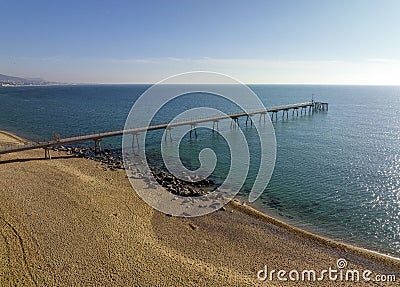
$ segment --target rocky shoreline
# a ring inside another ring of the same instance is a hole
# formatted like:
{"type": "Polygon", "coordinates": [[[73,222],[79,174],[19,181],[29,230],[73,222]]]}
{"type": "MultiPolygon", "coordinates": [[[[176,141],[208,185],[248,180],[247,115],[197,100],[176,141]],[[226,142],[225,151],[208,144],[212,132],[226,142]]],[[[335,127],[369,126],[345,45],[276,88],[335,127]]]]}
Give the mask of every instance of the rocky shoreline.
{"type": "Polygon", "coordinates": [[[170,192],[177,195],[184,196],[188,196],[188,197],[205,195],[211,192],[215,186],[215,182],[210,179],[205,179],[197,181],[193,180],[190,176],[186,176],[187,180],[182,180],[167,172],[158,170],[152,169],[152,173],[159,184],[160,184],[170,192]]]}
{"type": "Polygon", "coordinates": [[[67,154],[96,161],[101,163],[103,170],[110,170],[125,169],[123,162],[122,155],[108,149],[105,149],[103,153],[96,155],[93,148],[82,147],[61,146],[57,147],[53,147],[54,151],[66,152],[67,154]]]}
{"type": "MultiPolygon", "coordinates": [[[[188,175],[185,176],[186,180],[178,178],[169,172],[161,169],[160,168],[150,167],[152,175],[156,181],[171,193],[176,195],[188,197],[193,197],[205,195],[213,191],[216,187],[215,181],[211,179],[198,180],[197,178],[192,178],[188,175]]],[[[100,154],[95,154],[94,149],[93,148],[83,147],[60,146],[52,148],[55,151],[62,152],[66,152],[67,154],[96,161],[100,163],[103,170],[105,171],[109,170],[114,171],[120,169],[127,169],[125,168],[121,152],[113,150],[106,149],[100,154]]],[[[140,170],[131,167],[129,168],[132,172],[131,177],[145,179],[143,180],[148,181],[150,175],[143,174],[140,170]]]]}

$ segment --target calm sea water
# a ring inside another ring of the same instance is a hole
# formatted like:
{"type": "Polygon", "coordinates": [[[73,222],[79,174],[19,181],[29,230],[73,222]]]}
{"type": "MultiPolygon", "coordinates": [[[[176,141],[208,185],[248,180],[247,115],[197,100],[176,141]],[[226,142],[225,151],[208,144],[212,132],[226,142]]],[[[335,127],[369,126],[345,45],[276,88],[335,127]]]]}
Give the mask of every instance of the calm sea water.
{"type": "MultiPolygon", "coordinates": [[[[292,118],[290,112],[288,120],[274,122],[277,144],[277,161],[273,175],[267,189],[254,205],[259,209],[292,224],[328,237],[373,250],[400,257],[400,87],[330,86],[282,85],[250,85],[267,107],[277,105],[309,101],[313,93],[316,100],[329,102],[329,112],[292,118]]],[[[149,86],[141,85],[100,85],[96,86],[6,87],[0,87],[0,129],[8,130],[35,141],[51,138],[54,131],[65,137],[94,132],[122,129],[130,109],[137,98],[149,86]]],[[[219,160],[214,177],[222,179],[228,168],[229,158],[224,141],[205,130],[200,130],[198,140],[186,140],[181,148],[181,155],[191,166],[196,166],[198,159],[192,155],[207,146],[215,150],[219,160]]],[[[244,198],[252,184],[257,170],[257,136],[253,128],[244,128],[248,140],[252,159],[248,179],[240,194],[244,198]]],[[[196,107],[216,102],[230,111],[235,108],[215,99],[208,99],[206,95],[199,95],[189,102],[196,107]]],[[[184,99],[166,107],[166,114],[157,120],[162,121],[187,106],[184,99]]],[[[121,138],[114,138],[104,142],[109,147],[119,147],[121,138]]],[[[154,132],[154,140],[161,135],[154,132]]]]}

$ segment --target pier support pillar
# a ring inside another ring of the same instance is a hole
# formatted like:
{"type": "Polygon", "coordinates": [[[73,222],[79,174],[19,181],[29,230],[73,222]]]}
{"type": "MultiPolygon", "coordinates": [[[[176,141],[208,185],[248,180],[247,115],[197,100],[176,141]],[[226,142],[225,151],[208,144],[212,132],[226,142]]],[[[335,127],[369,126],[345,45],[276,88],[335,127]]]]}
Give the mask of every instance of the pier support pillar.
{"type": "Polygon", "coordinates": [[[195,136],[196,139],[197,137],[197,135],[196,124],[191,124],[191,128],[189,134],[191,139],[192,137],[192,130],[194,132],[195,136]]]}
{"type": "Polygon", "coordinates": [[[275,119],[277,122],[278,118],[278,112],[277,111],[273,111],[272,114],[271,118],[273,122],[274,118],[275,115],[275,119]]]}
{"type": "Polygon", "coordinates": [[[233,127],[235,129],[240,126],[239,125],[238,117],[231,117],[232,120],[231,123],[230,127],[232,128],[233,127]]]}
{"type": "Polygon", "coordinates": [[[213,123],[213,135],[215,131],[215,130],[219,130],[219,125],[218,127],[219,121],[218,120],[214,120],[213,123]]]}
{"type": "Polygon", "coordinates": [[[167,134],[169,133],[170,142],[172,142],[172,131],[171,133],[172,128],[171,127],[167,127],[165,131],[164,141],[166,142],[167,140],[167,134]]]}
{"type": "Polygon", "coordinates": [[[138,154],[140,152],[140,148],[139,143],[138,133],[132,133],[132,151],[135,152],[135,140],[136,138],[137,149],[138,154]]]}
{"type": "MultiPolygon", "coordinates": [[[[266,112],[262,112],[261,111],[259,121],[261,122],[262,117],[265,124],[266,120],[266,112]]],[[[273,118],[273,112],[272,114],[272,120],[273,118]]]]}
{"type": "Polygon", "coordinates": [[[102,151],[101,144],[102,139],[100,138],[96,139],[94,139],[94,149],[95,155],[97,155],[101,154],[102,151]]]}
{"type": "Polygon", "coordinates": [[[288,109],[284,109],[283,111],[282,109],[282,118],[283,120],[286,112],[286,119],[288,119],[288,112],[289,110],[288,109]]]}
{"type": "Polygon", "coordinates": [[[44,148],[45,158],[46,159],[51,159],[50,148],[44,148]]]}

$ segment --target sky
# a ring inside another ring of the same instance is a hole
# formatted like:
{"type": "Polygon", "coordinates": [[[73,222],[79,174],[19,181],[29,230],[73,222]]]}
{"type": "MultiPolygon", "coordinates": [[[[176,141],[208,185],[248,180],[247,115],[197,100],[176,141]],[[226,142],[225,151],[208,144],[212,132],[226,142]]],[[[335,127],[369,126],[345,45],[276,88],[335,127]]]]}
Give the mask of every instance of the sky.
{"type": "Polygon", "coordinates": [[[0,0],[1,13],[0,22],[0,74],[27,77],[39,77],[52,81],[79,83],[154,83],[178,73],[201,70],[224,73],[246,83],[357,84],[386,85],[400,85],[400,0],[362,1],[348,0],[322,1],[258,0],[240,1],[195,0],[135,1],[39,1],[0,0]]]}

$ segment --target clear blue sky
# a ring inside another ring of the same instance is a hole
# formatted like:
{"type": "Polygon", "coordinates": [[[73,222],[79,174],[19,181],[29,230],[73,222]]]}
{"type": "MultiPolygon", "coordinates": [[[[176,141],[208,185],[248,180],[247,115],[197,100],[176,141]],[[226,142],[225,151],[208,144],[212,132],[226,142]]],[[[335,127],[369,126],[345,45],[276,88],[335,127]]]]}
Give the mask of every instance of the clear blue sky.
{"type": "Polygon", "coordinates": [[[309,83],[400,84],[400,0],[367,1],[283,1],[207,1],[36,1],[0,0],[1,13],[0,60],[0,73],[19,76],[40,77],[55,81],[81,82],[118,83],[156,82],[172,74],[195,70],[210,70],[229,74],[247,83],[309,83]]]}

